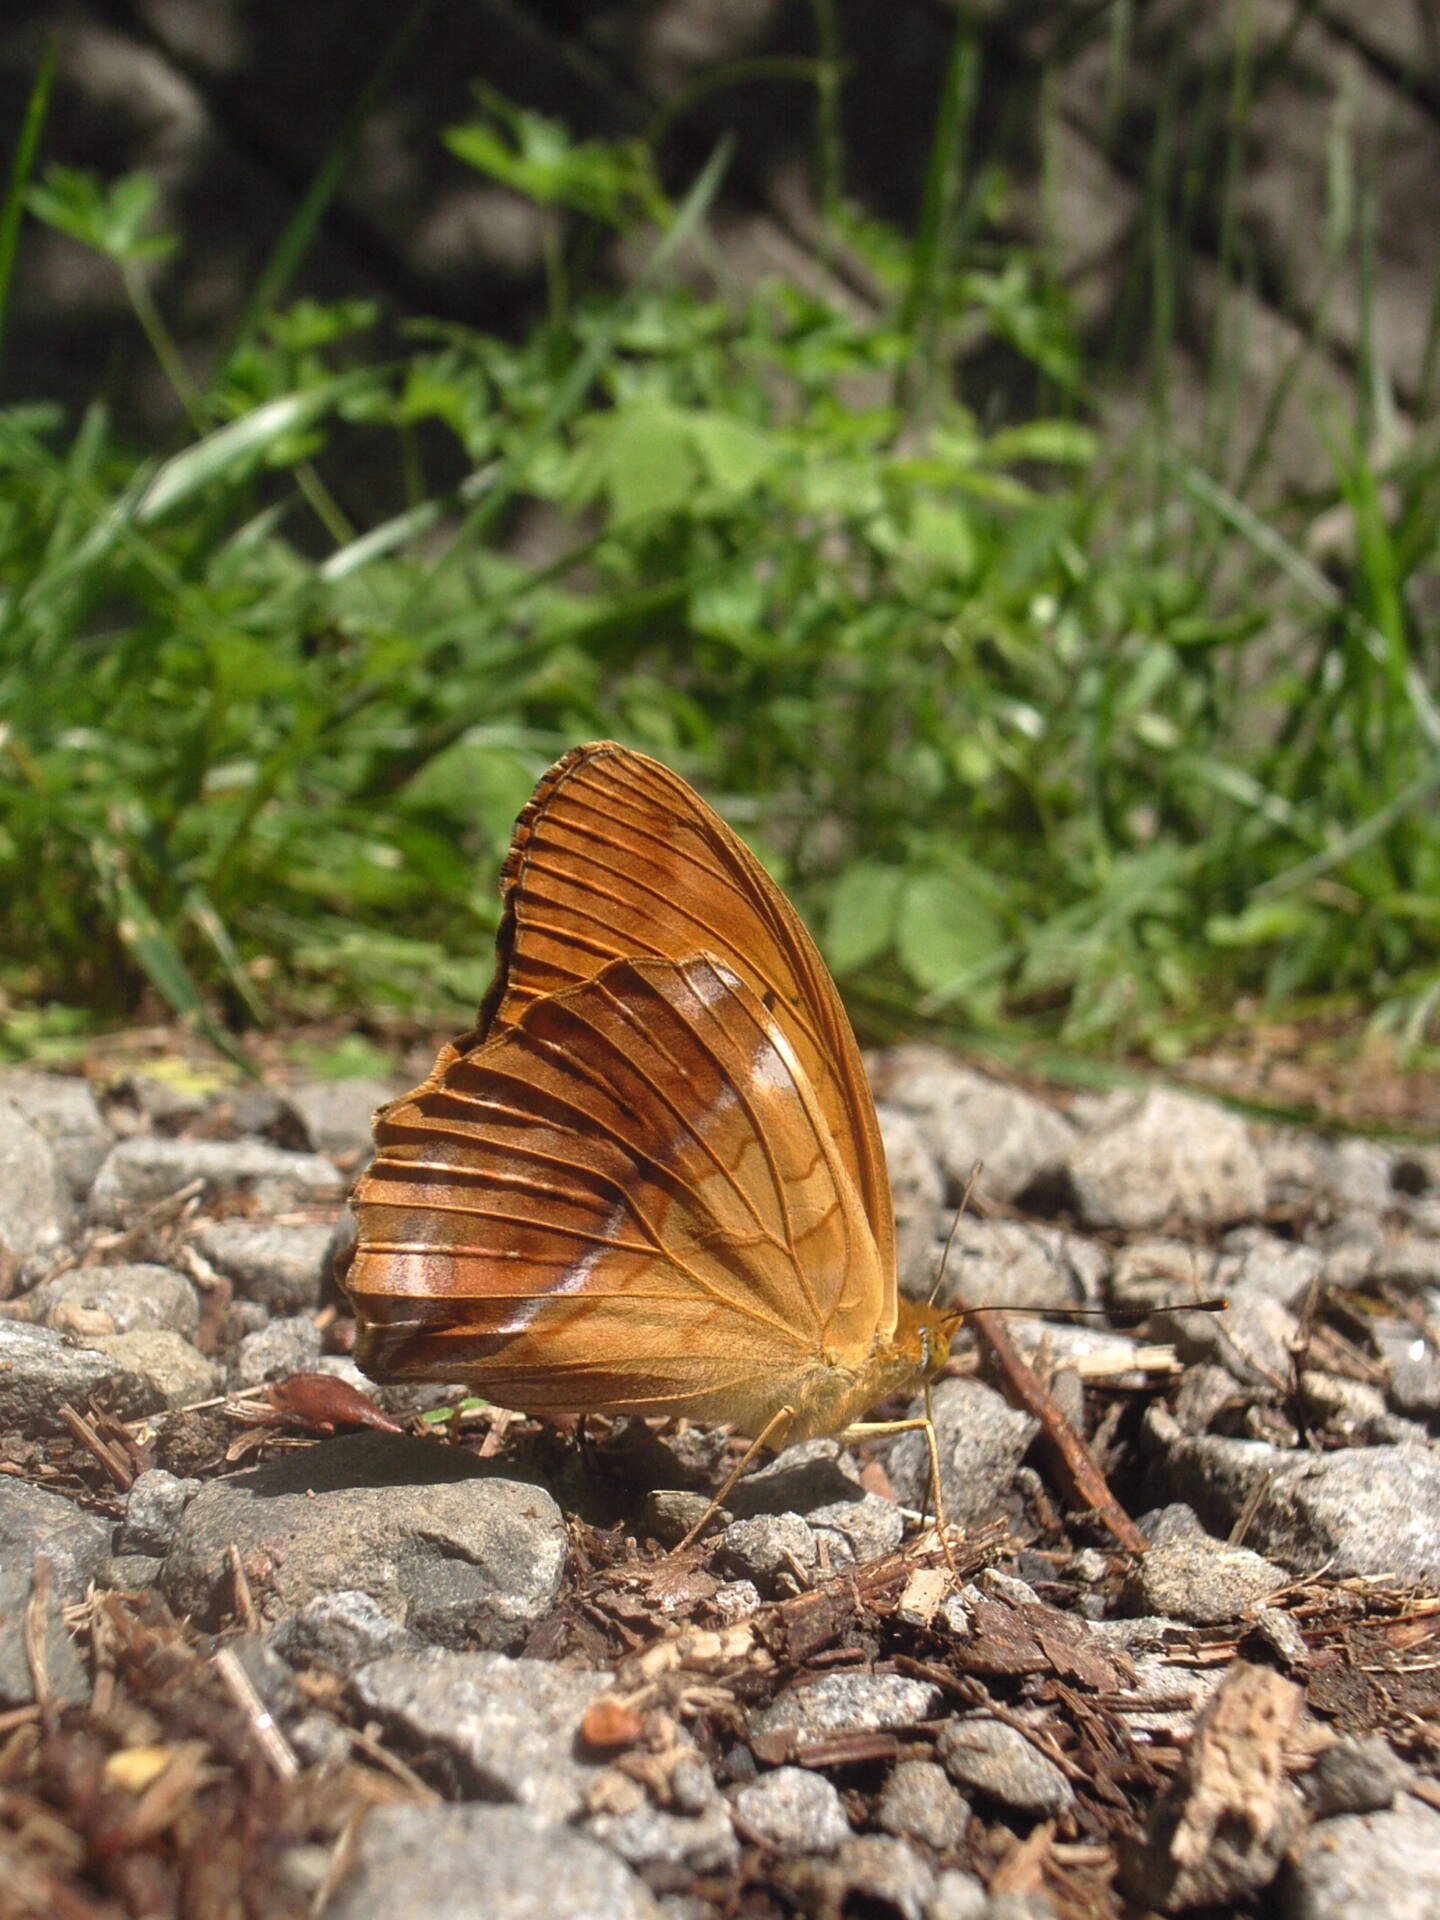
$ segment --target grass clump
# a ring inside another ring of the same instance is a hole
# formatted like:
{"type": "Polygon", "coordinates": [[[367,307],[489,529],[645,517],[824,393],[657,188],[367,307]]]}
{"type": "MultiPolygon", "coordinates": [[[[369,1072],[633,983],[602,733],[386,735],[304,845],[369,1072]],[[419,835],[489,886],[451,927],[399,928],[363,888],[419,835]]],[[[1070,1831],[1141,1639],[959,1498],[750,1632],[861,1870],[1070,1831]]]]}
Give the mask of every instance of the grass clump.
{"type": "Polygon", "coordinates": [[[846,987],[882,1026],[923,1014],[992,1034],[1017,1022],[1079,1044],[1178,1050],[1244,996],[1362,1002],[1422,1046],[1440,993],[1440,736],[1414,587],[1435,564],[1436,451],[1422,439],[1380,461],[1354,430],[1333,422],[1331,474],[1283,519],[1154,433],[1119,453],[1094,431],[1096,392],[1060,294],[1037,255],[998,245],[984,206],[950,193],[975,74],[962,45],[947,83],[918,243],[831,211],[836,233],[884,291],[876,309],[786,284],[720,294],[672,271],[699,257],[723,155],[671,206],[640,144],[588,145],[492,96],[451,147],[492,174],[599,229],[649,232],[649,264],[623,293],[594,289],[578,249],[552,251],[549,312],[521,341],[414,319],[393,336],[367,303],[285,302],[276,286],[202,386],[192,386],[146,288],[145,262],[174,241],[151,230],[148,183],[56,174],[32,189],[21,149],[0,238],[30,211],[113,260],[190,426],[166,459],[137,456],[98,400],[76,421],[41,405],[0,412],[0,1017],[15,1049],[75,1017],[126,1013],[146,987],[228,1046],[247,1022],[344,1010],[462,1020],[488,977],[496,861],[538,769],[577,738],[615,734],[676,764],[755,840],[811,920],[846,987]],[[965,402],[964,358],[982,344],[1030,369],[1036,417],[997,425],[965,402]],[[353,526],[342,482],[352,462],[392,477],[393,512],[353,526]],[[1351,544],[1327,573],[1308,556],[1307,529],[1339,514],[1351,544]]]}

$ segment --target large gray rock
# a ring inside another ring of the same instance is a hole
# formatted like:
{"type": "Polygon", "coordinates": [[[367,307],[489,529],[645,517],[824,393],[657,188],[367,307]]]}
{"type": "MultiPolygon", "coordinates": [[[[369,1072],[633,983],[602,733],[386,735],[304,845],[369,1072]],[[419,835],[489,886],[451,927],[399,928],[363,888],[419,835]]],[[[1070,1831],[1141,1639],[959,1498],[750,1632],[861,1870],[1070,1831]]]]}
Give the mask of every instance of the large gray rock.
{"type": "Polygon", "coordinates": [[[902,1290],[925,1298],[932,1284],[944,1191],[937,1160],[917,1120],[899,1108],[882,1104],[876,1107],[894,1203],[899,1284],[902,1290]]]}
{"type": "Polygon", "coordinates": [[[1013,1727],[982,1712],[964,1714],[950,1721],[941,1732],[936,1750],[951,1779],[965,1792],[982,1795],[1016,1812],[1042,1818],[1056,1816],[1073,1804],[1073,1789],[1062,1771],[1013,1727]]]}
{"type": "Polygon", "coordinates": [[[200,1490],[202,1484],[198,1479],[178,1477],[162,1468],[151,1468],[138,1475],[127,1494],[125,1514],[115,1541],[116,1551],[121,1554],[163,1557],[172,1544],[184,1509],[200,1490]]]}
{"type": "Polygon", "coordinates": [[[325,1155],[358,1156],[369,1151],[372,1144],[372,1120],[377,1109],[396,1098],[405,1089],[400,1082],[366,1077],[350,1077],[333,1080],[301,1082],[285,1089],[285,1102],[302,1123],[311,1149],[325,1155]]]}
{"type": "Polygon", "coordinates": [[[1225,1535],[1262,1481],[1246,1536],[1247,1544],[1294,1572],[1314,1572],[1323,1566],[1336,1577],[1381,1575],[1414,1581],[1432,1589],[1440,1582],[1440,1462],[1429,1448],[1411,1445],[1385,1445],[1321,1453],[1283,1453],[1265,1444],[1210,1435],[1172,1436],[1164,1416],[1151,1415],[1147,1428],[1169,1442],[1157,1475],[1172,1496],[1189,1502],[1211,1532],[1225,1535]]]}
{"type": "Polygon", "coordinates": [[[921,1044],[907,1044],[877,1053],[871,1064],[871,1079],[878,1099],[911,1115],[951,1183],[962,1191],[979,1167],[976,1191],[984,1198],[1009,1201],[1031,1187],[1057,1182],[1077,1138],[1071,1123],[1027,1093],[960,1064],[942,1050],[921,1044]]]}
{"type": "Polygon", "coordinates": [[[884,1785],[876,1810],[877,1823],[889,1833],[943,1851],[958,1845],[965,1834],[970,1814],[969,1804],[936,1762],[926,1760],[908,1760],[897,1764],[884,1785]]]}
{"type": "Polygon", "coordinates": [[[241,1297],[262,1302],[276,1313],[311,1310],[319,1304],[329,1264],[334,1227],[319,1222],[287,1225],[229,1219],[208,1223],[195,1234],[196,1248],[216,1269],[230,1279],[241,1297]]]}
{"type": "Polygon", "coordinates": [[[1280,1911],[1286,1920],[1354,1920],[1358,1914],[1369,1920],[1431,1920],[1440,1908],[1440,1812],[1408,1797],[1393,1809],[1318,1821],[1302,1841],[1296,1861],[1280,1882],[1280,1911]]]}
{"type": "Polygon", "coordinates": [[[841,1734],[892,1730],[915,1725],[939,1712],[944,1698],[936,1685],[900,1674],[847,1672],[827,1673],[805,1684],[790,1687],[751,1721],[751,1735],[792,1734],[800,1745],[841,1734]]]}
{"type": "Polygon", "coordinates": [[[1083,1223],[1090,1227],[1142,1232],[1173,1220],[1187,1220],[1198,1225],[1226,1224],[1259,1216],[1266,1206],[1263,1166],[1243,1120],[1215,1104],[1161,1088],[1119,1101],[1107,1119],[1082,1138],[1069,1157],[1069,1175],[1083,1223]]]}
{"type": "Polygon", "coordinates": [[[56,1433],[69,1431],[58,1409],[67,1402],[81,1412],[92,1397],[123,1418],[139,1418],[158,1409],[161,1402],[150,1381],[110,1355],[67,1345],[59,1333],[47,1328],[0,1320],[0,1427],[11,1427],[25,1433],[56,1433]]]}
{"type": "MultiPolygon", "coordinates": [[[[998,1392],[971,1378],[940,1381],[932,1393],[942,1492],[948,1521],[969,1525],[991,1516],[1009,1491],[1014,1474],[1040,1425],[1032,1416],[1011,1407],[998,1392]]],[[[916,1508],[926,1499],[932,1470],[924,1431],[911,1431],[893,1441],[888,1461],[889,1478],[898,1501],[916,1508]]],[[[909,1411],[917,1415],[924,1409],[917,1403],[909,1411]]]]}
{"type": "Polygon", "coordinates": [[[366,1591],[396,1620],[440,1645],[513,1648],[555,1602],[565,1562],[566,1535],[560,1510],[545,1489],[495,1476],[484,1463],[434,1442],[365,1432],[340,1437],[205,1487],[185,1511],[161,1581],[171,1605],[205,1623],[217,1622],[232,1605],[232,1580],[225,1563],[226,1548],[235,1542],[262,1612],[273,1620],[336,1588],[366,1591]]]}
{"type": "Polygon", "coordinates": [[[175,1409],[213,1398],[220,1390],[221,1376],[218,1368],[176,1331],[141,1329],[90,1340],[87,1344],[147,1382],[158,1408],[175,1409]]]}
{"type": "Polygon", "coordinates": [[[59,1250],[70,1225],[72,1212],[69,1188],[50,1140],[14,1100],[0,1096],[0,1272],[12,1265],[22,1270],[59,1250]]]}
{"type": "Polygon", "coordinates": [[[169,1329],[193,1341],[199,1325],[199,1303],[195,1286],[186,1276],[156,1264],[139,1263],[73,1269],[42,1283],[27,1296],[33,1320],[70,1332],[123,1334],[141,1330],[169,1329]]]}
{"type": "Polygon", "coordinates": [[[1246,1547],[1229,1545],[1198,1530],[1171,1544],[1153,1542],[1150,1551],[1135,1558],[1124,1589],[1124,1603],[1131,1612],[1142,1617],[1160,1615],[1194,1624],[1208,1625],[1239,1621],[1263,1604],[1268,1596],[1290,1582],[1287,1572],[1246,1547]]]}
{"type": "Polygon", "coordinates": [[[0,1069],[0,1101],[12,1101],[49,1144],[72,1197],[78,1201],[84,1197],[114,1140],[88,1083],[82,1078],[21,1068],[0,1069]]]}
{"type": "Polygon", "coordinates": [[[33,1681],[24,1639],[25,1619],[31,1596],[35,1556],[41,1553],[52,1568],[44,1647],[47,1677],[61,1703],[81,1701],[88,1696],[88,1680],[61,1618],[61,1606],[83,1600],[90,1581],[103,1579],[109,1560],[109,1526],[60,1497],[6,1475],[0,1478],[0,1710],[25,1705],[33,1698],[33,1681]]]}
{"type": "Polygon", "coordinates": [[[734,1797],[735,1818],[745,1837],[786,1853],[832,1853],[850,1837],[851,1829],[835,1787],[821,1775],[798,1767],[780,1767],[738,1790],[734,1797]]]}
{"type": "Polygon", "coordinates": [[[659,1908],[641,1881],[617,1855],[594,1840],[518,1807],[405,1805],[374,1808],[361,1829],[352,1870],[320,1911],[319,1920],[431,1920],[440,1913],[448,1920],[604,1920],[661,1920],[659,1908]]]}
{"type": "Polygon", "coordinates": [[[432,1648],[384,1657],[359,1670],[353,1688],[364,1710],[412,1745],[446,1756],[465,1795],[516,1803],[550,1820],[568,1821],[583,1811],[586,1787],[598,1772],[598,1762],[580,1757],[578,1729],[588,1704],[613,1686],[613,1677],[605,1671],[574,1672],[544,1661],[511,1657],[495,1652],[456,1652],[432,1648]]]}
{"type": "Polygon", "coordinates": [[[230,1365],[230,1384],[243,1389],[315,1369],[321,1357],[321,1334],[314,1320],[307,1315],[293,1315],[276,1319],[244,1336],[235,1348],[230,1365]]]}
{"type": "Polygon", "coordinates": [[[1041,1223],[987,1219],[966,1215],[959,1220],[950,1244],[939,1299],[947,1305],[962,1297],[968,1306],[997,1306],[1040,1310],[1098,1303],[1100,1285],[1109,1269],[1110,1261],[1103,1249],[1081,1237],[1041,1223]]]}
{"type": "Polygon", "coordinates": [[[251,1193],[260,1211],[279,1211],[301,1203],[339,1199],[344,1184],[333,1163],[317,1155],[292,1152],[255,1140],[216,1141],[140,1137],[120,1142],[109,1153],[96,1178],[90,1197],[90,1213],[101,1222],[121,1222],[197,1180],[208,1194],[251,1193]]]}

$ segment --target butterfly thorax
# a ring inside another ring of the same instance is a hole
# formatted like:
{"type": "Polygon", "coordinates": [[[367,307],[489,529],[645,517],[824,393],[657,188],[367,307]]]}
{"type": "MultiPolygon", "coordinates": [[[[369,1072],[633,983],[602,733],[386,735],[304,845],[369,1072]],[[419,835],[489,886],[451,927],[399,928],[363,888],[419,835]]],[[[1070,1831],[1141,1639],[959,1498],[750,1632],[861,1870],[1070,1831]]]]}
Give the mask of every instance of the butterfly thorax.
{"type": "Polygon", "coordinates": [[[840,1432],[894,1394],[917,1392],[947,1358],[950,1329],[933,1309],[918,1306],[901,1297],[894,1333],[878,1336],[859,1365],[848,1365],[827,1353],[788,1383],[787,1399],[796,1413],[780,1441],[782,1445],[840,1432]]]}

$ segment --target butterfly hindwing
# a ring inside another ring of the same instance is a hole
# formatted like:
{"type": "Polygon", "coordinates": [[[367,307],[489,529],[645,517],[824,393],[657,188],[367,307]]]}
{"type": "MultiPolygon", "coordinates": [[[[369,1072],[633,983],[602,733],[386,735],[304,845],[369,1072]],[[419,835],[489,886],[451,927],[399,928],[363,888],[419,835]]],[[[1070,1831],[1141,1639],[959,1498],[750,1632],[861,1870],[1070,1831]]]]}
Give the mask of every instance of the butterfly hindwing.
{"type": "Polygon", "coordinates": [[[831,1352],[844,1365],[861,1365],[874,1337],[887,1271],[832,1127],[784,1029],[742,977],[708,955],[681,959],[617,958],[572,985],[530,998],[479,1047],[444,1053],[429,1081],[376,1119],[377,1157],[356,1190],[359,1242],[345,1283],[363,1323],[360,1363],[380,1375],[464,1379],[503,1403],[531,1411],[675,1412],[747,1423],[787,1381],[831,1352]]]}
{"type": "MultiPolygon", "coordinates": [[[[893,1212],[884,1154],[864,1066],[837,991],[800,918],[753,854],[679,776],[644,755],[606,741],[578,747],[551,768],[518,821],[502,884],[505,903],[498,974],[481,1009],[477,1041],[513,1025],[532,1002],[585,979],[624,955],[679,960],[707,953],[736,974],[771,1013],[794,1051],[866,1212],[886,1276],[894,1266],[893,1212]]],[[[894,1283],[875,1304],[876,1325],[895,1322],[894,1283]]]]}

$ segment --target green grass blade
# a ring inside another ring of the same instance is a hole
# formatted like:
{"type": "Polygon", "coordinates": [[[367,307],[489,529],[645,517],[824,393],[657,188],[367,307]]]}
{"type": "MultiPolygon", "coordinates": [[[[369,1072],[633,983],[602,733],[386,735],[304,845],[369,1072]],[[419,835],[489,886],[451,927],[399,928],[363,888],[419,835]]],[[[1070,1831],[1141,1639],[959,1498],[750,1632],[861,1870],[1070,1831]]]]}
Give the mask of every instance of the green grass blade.
{"type": "Polygon", "coordinates": [[[51,35],[23,119],[3,203],[0,207],[0,352],[3,348],[5,322],[8,310],[8,295],[28,188],[53,85],[56,66],[56,37],[51,35]]]}

